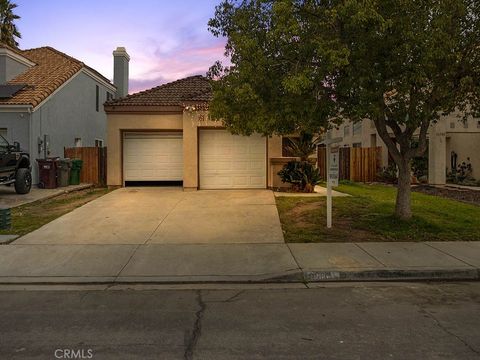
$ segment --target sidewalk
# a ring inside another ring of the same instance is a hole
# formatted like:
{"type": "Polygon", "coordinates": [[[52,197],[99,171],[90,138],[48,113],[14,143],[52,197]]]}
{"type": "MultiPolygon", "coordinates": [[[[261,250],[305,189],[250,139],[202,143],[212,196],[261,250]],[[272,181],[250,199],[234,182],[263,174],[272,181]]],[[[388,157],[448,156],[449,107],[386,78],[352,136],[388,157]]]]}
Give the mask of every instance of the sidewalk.
{"type": "Polygon", "coordinates": [[[0,245],[0,284],[23,283],[204,283],[227,282],[231,283],[266,282],[298,282],[412,280],[480,280],[480,242],[459,242],[393,243],[335,243],[313,244],[258,244],[174,245],[159,244],[135,245],[0,245]]]}

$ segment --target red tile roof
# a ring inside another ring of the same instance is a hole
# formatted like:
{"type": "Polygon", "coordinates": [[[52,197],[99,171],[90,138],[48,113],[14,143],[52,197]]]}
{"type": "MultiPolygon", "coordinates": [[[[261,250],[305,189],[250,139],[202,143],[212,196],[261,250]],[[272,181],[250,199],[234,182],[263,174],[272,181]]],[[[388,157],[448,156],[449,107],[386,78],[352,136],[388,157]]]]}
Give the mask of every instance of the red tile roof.
{"type": "Polygon", "coordinates": [[[123,98],[113,100],[105,104],[108,106],[176,106],[195,105],[200,108],[204,108],[212,98],[212,88],[209,80],[202,75],[197,75],[181,79],[155,87],[154,88],[129,95],[123,98]]]}
{"type": "Polygon", "coordinates": [[[70,56],[50,47],[44,47],[26,50],[17,50],[0,43],[0,48],[5,48],[20,55],[36,64],[11,80],[6,84],[27,84],[25,88],[15,94],[12,98],[6,99],[0,99],[0,106],[5,105],[30,105],[35,107],[43,101],[63,84],[83,68],[87,69],[106,82],[110,84],[110,81],[99,73],[82,62],[70,56]]]}

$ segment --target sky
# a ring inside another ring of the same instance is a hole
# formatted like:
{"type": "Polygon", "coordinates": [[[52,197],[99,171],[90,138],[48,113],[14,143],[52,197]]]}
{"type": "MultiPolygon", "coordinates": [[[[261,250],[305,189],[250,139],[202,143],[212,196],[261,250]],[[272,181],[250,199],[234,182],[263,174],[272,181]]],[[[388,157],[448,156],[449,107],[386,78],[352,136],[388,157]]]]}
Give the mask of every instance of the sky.
{"type": "Polygon", "coordinates": [[[112,52],[118,46],[125,46],[130,56],[130,77],[129,92],[133,93],[190,75],[205,74],[209,67],[217,60],[225,60],[223,55],[224,51],[225,39],[215,37],[208,31],[207,24],[220,0],[26,0],[11,0],[18,5],[15,12],[22,18],[16,22],[22,37],[19,41],[20,50],[44,46],[50,46],[82,61],[108,78],[113,80],[113,61],[112,52]]]}

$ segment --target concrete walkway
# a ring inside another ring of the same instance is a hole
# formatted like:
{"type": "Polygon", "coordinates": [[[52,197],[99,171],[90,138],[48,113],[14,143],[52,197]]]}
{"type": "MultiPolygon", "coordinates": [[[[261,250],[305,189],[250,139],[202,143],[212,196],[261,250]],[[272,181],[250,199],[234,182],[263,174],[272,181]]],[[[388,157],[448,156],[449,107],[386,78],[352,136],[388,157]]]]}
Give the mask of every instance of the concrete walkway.
{"type": "Polygon", "coordinates": [[[78,185],[70,185],[70,186],[53,189],[41,189],[33,185],[31,191],[27,194],[20,195],[15,192],[14,186],[0,186],[0,208],[4,207],[11,208],[16,207],[40,200],[45,200],[66,193],[70,192],[84,189],[89,188],[93,186],[92,184],[82,184],[78,185]]]}
{"type": "Polygon", "coordinates": [[[335,243],[313,244],[199,244],[195,245],[181,244],[109,245],[0,245],[0,283],[147,283],[252,282],[303,282],[385,280],[478,280],[480,272],[480,242],[457,242],[393,243],[335,243]]]}
{"type": "MultiPolygon", "coordinates": [[[[289,192],[285,192],[275,191],[274,193],[275,197],[326,197],[327,195],[327,189],[324,187],[316,185],[314,189],[316,191],[313,193],[305,193],[289,192]]],[[[335,197],[347,197],[351,195],[344,193],[338,191],[332,190],[332,196],[335,197]]]]}

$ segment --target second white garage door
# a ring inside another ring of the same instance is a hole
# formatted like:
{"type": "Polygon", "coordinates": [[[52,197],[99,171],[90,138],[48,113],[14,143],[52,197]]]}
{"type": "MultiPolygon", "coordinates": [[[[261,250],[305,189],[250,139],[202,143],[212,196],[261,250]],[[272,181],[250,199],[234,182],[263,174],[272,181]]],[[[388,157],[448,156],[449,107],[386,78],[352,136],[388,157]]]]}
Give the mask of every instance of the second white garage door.
{"type": "Polygon", "coordinates": [[[183,145],[181,133],[125,133],[123,146],[124,150],[124,156],[123,160],[124,166],[124,181],[179,181],[183,180],[183,145]]]}
{"type": "Polygon", "coordinates": [[[226,131],[222,130],[200,130],[199,135],[199,172],[200,188],[205,189],[221,189],[266,188],[266,139],[260,135],[244,136],[233,135],[226,131]]]}

